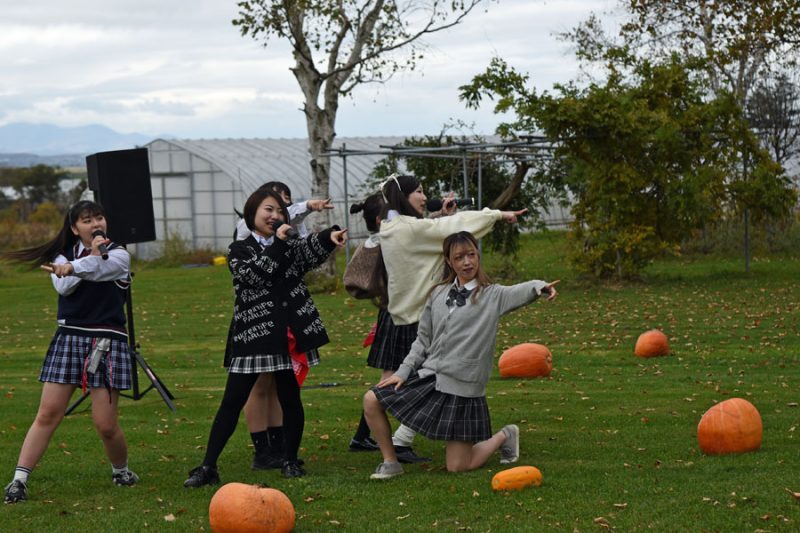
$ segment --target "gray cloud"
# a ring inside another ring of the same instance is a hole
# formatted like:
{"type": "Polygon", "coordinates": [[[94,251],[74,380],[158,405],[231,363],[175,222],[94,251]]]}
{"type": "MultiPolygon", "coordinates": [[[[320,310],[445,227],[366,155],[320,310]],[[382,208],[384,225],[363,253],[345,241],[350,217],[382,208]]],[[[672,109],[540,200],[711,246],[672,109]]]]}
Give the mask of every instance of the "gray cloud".
{"type": "MultiPolygon", "coordinates": [[[[0,68],[5,82],[0,90],[1,122],[52,122],[66,127],[99,122],[122,132],[171,133],[180,137],[304,136],[306,132],[299,89],[290,71],[291,55],[287,45],[275,40],[266,49],[249,38],[242,37],[231,23],[237,12],[235,1],[199,0],[192,2],[165,2],[161,0],[71,0],[33,0],[4,7],[0,23],[0,68]]],[[[461,25],[428,38],[426,54],[417,72],[403,73],[384,85],[363,86],[341,104],[338,125],[340,135],[435,133],[454,116],[477,122],[476,129],[491,133],[498,120],[489,110],[467,111],[457,99],[458,88],[486,67],[492,55],[502,56],[521,71],[528,72],[539,90],[577,77],[578,69],[567,46],[553,37],[588,16],[590,11],[601,11],[617,4],[611,0],[558,1],[506,0],[488,4],[488,12],[475,12],[461,25]]]]}

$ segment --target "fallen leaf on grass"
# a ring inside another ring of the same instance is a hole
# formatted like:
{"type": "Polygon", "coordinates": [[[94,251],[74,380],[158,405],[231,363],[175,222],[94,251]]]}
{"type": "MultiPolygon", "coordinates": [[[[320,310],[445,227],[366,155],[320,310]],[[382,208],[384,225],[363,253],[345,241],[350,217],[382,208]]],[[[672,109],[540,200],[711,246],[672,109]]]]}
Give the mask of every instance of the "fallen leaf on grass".
{"type": "Polygon", "coordinates": [[[795,492],[789,489],[790,488],[785,488],[785,489],[788,493],[792,495],[793,498],[800,500],[800,492],[795,492]]]}
{"type": "Polygon", "coordinates": [[[603,517],[598,517],[593,520],[593,524],[594,523],[606,529],[611,529],[611,524],[603,517]]]}
{"type": "Polygon", "coordinates": [[[163,517],[165,521],[172,522],[176,520],[176,518],[173,514],[169,514],[163,517]]]}
{"type": "Polygon", "coordinates": [[[623,509],[625,509],[626,508],[628,504],[626,503],[616,503],[612,505],[616,508],[623,509]]]}

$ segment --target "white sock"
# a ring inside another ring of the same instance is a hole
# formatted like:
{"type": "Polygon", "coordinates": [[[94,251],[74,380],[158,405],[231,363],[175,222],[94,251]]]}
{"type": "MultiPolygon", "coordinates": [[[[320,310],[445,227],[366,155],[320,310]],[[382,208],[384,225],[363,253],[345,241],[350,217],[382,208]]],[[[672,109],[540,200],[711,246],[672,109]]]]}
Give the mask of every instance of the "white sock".
{"type": "Polygon", "coordinates": [[[122,473],[128,471],[128,465],[126,462],[123,466],[119,467],[112,465],[112,475],[115,474],[122,473]]]}
{"type": "Polygon", "coordinates": [[[27,485],[28,479],[30,474],[32,470],[21,466],[17,466],[15,470],[13,481],[19,480],[27,485]]]}
{"type": "Polygon", "coordinates": [[[416,435],[416,432],[410,428],[406,426],[401,424],[397,429],[392,437],[393,445],[398,446],[411,447],[414,439],[416,435]]]}

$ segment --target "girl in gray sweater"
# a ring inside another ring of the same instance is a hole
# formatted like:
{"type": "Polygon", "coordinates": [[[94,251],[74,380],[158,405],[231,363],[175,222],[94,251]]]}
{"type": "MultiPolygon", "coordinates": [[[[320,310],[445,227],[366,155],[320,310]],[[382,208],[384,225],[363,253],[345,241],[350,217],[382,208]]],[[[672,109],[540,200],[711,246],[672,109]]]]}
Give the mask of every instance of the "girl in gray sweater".
{"type": "Polygon", "coordinates": [[[497,326],[502,315],[532,302],[544,294],[549,301],[556,297],[556,281],[550,283],[534,280],[511,286],[493,285],[481,268],[477,241],[471,233],[462,231],[448,236],[443,243],[444,267],[444,281],[432,289],[420,318],[417,337],[404,361],[394,374],[382,380],[364,396],[364,412],[375,439],[380,445],[383,461],[372,475],[371,479],[386,479],[404,473],[397,460],[391,438],[387,410],[402,423],[433,440],[446,440],[446,461],[448,471],[469,471],[483,466],[491,455],[499,449],[503,465],[517,461],[519,453],[519,431],[517,425],[509,425],[492,435],[485,390],[493,365],[497,326]]]}

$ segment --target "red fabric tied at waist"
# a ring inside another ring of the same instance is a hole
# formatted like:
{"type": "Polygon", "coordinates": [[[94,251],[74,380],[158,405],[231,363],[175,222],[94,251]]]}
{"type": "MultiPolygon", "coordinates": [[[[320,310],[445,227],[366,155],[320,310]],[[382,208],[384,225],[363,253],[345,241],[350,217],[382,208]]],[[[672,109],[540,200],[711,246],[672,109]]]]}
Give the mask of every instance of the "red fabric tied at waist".
{"type": "Polygon", "coordinates": [[[362,347],[367,347],[373,344],[376,333],[378,323],[376,321],[372,326],[370,331],[363,341],[362,347]]]}
{"type": "Polygon", "coordinates": [[[299,386],[301,387],[309,371],[308,361],[305,352],[298,352],[296,346],[296,340],[290,328],[287,330],[289,354],[291,359],[294,373],[299,386]]]}

